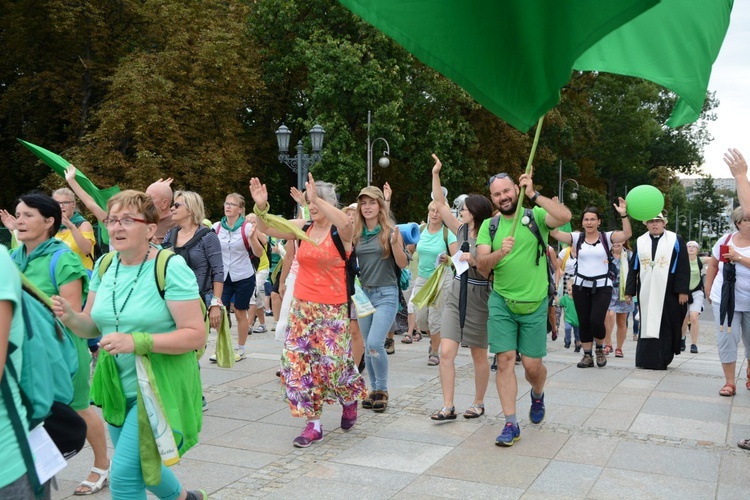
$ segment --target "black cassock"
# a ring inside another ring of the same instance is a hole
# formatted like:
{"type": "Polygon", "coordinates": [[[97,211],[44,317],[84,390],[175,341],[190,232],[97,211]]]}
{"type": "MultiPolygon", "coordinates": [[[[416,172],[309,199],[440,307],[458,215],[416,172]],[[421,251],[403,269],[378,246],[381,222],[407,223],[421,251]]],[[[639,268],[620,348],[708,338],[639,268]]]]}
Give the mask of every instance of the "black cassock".
{"type": "MultiPolygon", "coordinates": [[[[680,355],[681,348],[682,325],[687,312],[687,304],[679,305],[678,294],[689,294],[690,268],[686,244],[678,234],[676,248],[672,248],[667,284],[667,288],[664,299],[659,334],[659,338],[639,338],[636,350],[635,365],[640,368],[659,370],[665,370],[672,361],[675,354],[680,355]]],[[[647,308],[653,304],[642,304],[640,297],[640,264],[636,242],[627,279],[625,294],[631,296],[638,294],[640,309],[647,308]]],[[[651,259],[655,258],[659,238],[651,236],[651,259]]]]}

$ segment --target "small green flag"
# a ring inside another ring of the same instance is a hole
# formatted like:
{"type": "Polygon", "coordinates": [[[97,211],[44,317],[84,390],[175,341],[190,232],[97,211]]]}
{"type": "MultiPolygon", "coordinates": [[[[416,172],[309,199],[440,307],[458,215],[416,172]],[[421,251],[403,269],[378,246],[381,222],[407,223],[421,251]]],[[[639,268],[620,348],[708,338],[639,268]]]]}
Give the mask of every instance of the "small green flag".
{"type": "MultiPolygon", "coordinates": [[[[20,139],[16,139],[38,157],[61,177],[65,178],[65,172],[70,163],[60,156],[46,149],[20,139]]],[[[119,186],[115,186],[105,189],[99,189],[77,168],[76,179],[81,188],[91,196],[102,209],[106,210],[107,202],[112,196],[120,191],[119,186]]]]}
{"type": "Polygon", "coordinates": [[[733,0],[661,0],[658,5],[610,33],[584,53],[574,64],[575,69],[589,71],[600,71],[631,76],[649,80],[665,87],[680,96],[666,125],[677,127],[697,120],[703,107],[711,71],[728,29],[733,0]]]}

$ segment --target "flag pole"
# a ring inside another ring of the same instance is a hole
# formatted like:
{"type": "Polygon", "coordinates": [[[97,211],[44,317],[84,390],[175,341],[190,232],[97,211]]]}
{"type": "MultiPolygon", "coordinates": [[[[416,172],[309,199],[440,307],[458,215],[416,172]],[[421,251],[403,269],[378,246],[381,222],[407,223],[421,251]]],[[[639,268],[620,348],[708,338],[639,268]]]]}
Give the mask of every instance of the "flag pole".
{"type": "MultiPolygon", "coordinates": [[[[536,130],[535,136],[530,154],[525,171],[527,175],[531,174],[533,166],[533,161],[537,147],[544,119],[544,114],[539,119],[536,130]]],[[[523,212],[522,207],[523,201],[525,194],[525,190],[521,189],[520,188],[514,220],[509,236],[513,237],[519,221],[523,212]]]]}

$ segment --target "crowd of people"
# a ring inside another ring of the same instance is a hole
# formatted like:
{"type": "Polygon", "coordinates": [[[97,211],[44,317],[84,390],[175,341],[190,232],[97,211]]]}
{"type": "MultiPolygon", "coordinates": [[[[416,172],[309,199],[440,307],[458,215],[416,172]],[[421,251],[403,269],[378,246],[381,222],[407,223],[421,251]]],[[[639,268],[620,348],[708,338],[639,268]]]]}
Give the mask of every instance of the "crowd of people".
{"type": "MultiPolygon", "coordinates": [[[[202,490],[186,490],[168,466],[198,442],[205,402],[196,352],[204,351],[209,327],[218,329],[231,309],[237,328],[234,362],[245,360],[248,335],[265,332],[265,316],[272,313],[277,320],[276,338],[283,343],[278,374],[291,414],[306,421],[293,445],[303,449],[323,439],[321,416],[326,403],[341,404],[341,429],[354,428],[360,407],[380,414],[388,410],[389,362],[399,310],[409,318],[402,342],[411,343],[429,335],[427,364],[438,368],[444,405],[429,416],[434,421],[455,420],[455,359],[461,345],[470,349],[474,368],[475,400],[462,414],[467,419],[483,417],[490,374],[489,354],[494,355],[495,380],[505,424],[496,439],[497,446],[510,447],[519,439],[517,362],[531,387],[528,415],[532,425],[545,420],[546,348],[564,321],[564,347],[583,353],[578,368],[606,367],[608,355],[624,358],[629,315],[635,324],[635,367],[663,371],[685,348],[688,329],[691,353],[698,353],[698,318],[706,299],[714,309],[719,354],[726,381],[719,394],[730,397],[736,394],[735,371],[740,340],[750,360],[750,188],[745,160],[737,150],[730,150],[724,158],[737,182],[740,204],[731,215],[736,230],[718,239],[705,263],[698,255],[699,246],[668,230],[665,211],[644,222],[647,231],[630,245],[632,230],[626,201],[620,197],[613,207],[623,229],[602,231],[603,212],[594,206],[583,209],[579,231],[560,230],[573,217],[568,207],[536,190],[530,172],[515,180],[505,172],[489,177],[487,193],[464,196],[456,213],[450,209],[440,177],[442,162],[433,154],[432,197],[417,241],[407,240],[390,209],[391,186],[362,188],[354,203],[341,210],[335,185],[308,177],[304,192],[291,187],[290,194],[298,205],[298,217],[290,221],[271,215],[266,185],[256,178],[250,180],[251,211],[240,193],[226,195],[221,221],[209,223],[200,193],[171,190],[172,179],[155,181],[144,193],[128,189],[113,196],[103,210],[77,183],[72,165],[65,175],[69,188],[20,196],[13,212],[0,211],[0,220],[15,235],[15,248],[0,247],[0,264],[7,279],[0,282],[0,376],[9,361],[18,365],[24,330],[19,272],[49,297],[75,353],[74,397],[68,404],[84,419],[94,458],[90,473],[73,493],[86,496],[108,486],[115,499],[145,498],[147,490],[159,498],[194,500],[207,497],[202,490]],[[162,415],[176,437],[170,458],[165,458],[164,433],[152,432],[148,423],[162,415]],[[92,225],[78,211],[76,195],[106,231],[97,239],[92,225]],[[515,211],[525,197],[531,202],[518,223],[515,211]],[[115,454],[109,457],[103,421],[107,423],[115,454]],[[565,247],[557,255],[550,250],[550,236],[565,247]],[[102,238],[110,251],[96,249],[102,238]],[[101,406],[101,419],[90,406],[101,406]]],[[[31,498],[35,495],[19,454],[18,437],[6,421],[8,404],[23,410],[17,385],[11,385],[11,401],[0,400],[0,457],[15,465],[0,472],[0,498],[31,498]]],[[[750,450],[750,439],[737,444],[750,450]]],[[[745,386],[750,390],[750,366],[745,386]]]]}

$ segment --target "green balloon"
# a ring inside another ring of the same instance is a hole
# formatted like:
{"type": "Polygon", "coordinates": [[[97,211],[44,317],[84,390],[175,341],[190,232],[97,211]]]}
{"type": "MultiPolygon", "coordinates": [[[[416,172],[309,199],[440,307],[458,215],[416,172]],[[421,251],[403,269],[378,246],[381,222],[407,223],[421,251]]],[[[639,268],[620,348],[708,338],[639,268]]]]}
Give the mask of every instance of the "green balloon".
{"type": "Polygon", "coordinates": [[[664,196],[657,188],[651,185],[640,185],[629,191],[626,198],[628,214],[634,219],[642,221],[647,221],[658,215],[662,210],[664,206],[664,196]]]}

